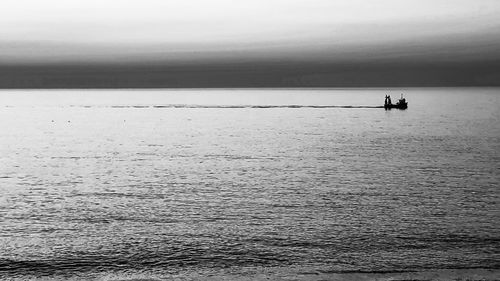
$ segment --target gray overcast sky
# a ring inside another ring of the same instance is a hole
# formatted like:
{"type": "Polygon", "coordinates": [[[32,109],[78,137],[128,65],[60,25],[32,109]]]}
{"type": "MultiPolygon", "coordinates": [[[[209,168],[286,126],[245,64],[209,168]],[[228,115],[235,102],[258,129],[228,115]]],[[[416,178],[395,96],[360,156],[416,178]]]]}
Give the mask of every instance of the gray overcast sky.
{"type": "Polygon", "coordinates": [[[218,87],[362,86],[408,85],[443,86],[500,85],[500,0],[41,0],[2,0],[0,10],[0,88],[47,87],[218,87]]]}
{"type": "Polygon", "coordinates": [[[500,0],[351,0],[345,1],[323,0],[93,0],[3,0],[0,12],[0,60],[4,62],[29,62],[141,60],[177,60],[282,58],[311,60],[340,59],[365,59],[396,56],[409,56],[428,53],[452,53],[464,57],[479,55],[497,47],[500,39],[500,0]]]}

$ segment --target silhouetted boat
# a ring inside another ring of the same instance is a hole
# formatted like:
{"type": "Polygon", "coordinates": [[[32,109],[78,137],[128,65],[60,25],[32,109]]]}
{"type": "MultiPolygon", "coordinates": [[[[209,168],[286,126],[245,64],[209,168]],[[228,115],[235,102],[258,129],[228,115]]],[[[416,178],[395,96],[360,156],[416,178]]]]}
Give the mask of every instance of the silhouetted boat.
{"type": "Polygon", "coordinates": [[[394,108],[404,110],[408,108],[408,103],[406,100],[403,96],[403,94],[401,94],[401,98],[395,103],[397,104],[392,104],[390,97],[391,96],[386,96],[384,106],[385,110],[394,108]]]}

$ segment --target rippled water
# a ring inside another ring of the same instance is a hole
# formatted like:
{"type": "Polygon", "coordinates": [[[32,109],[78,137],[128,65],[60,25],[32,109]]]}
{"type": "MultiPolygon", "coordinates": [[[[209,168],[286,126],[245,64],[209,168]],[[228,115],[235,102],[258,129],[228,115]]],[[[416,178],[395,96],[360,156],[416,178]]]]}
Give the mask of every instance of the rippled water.
{"type": "Polygon", "coordinates": [[[376,89],[268,90],[0,91],[0,276],[92,276],[103,273],[125,274],[129,272],[164,274],[229,271],[237,274],[249,268],[310,268],[324,272],[405,271],[433,268],[500,268],[500,89],[405,89],[410,108],[405,111],[374,108],[381,105],[385,94],[399,95],[399,91],[376,89]]]}

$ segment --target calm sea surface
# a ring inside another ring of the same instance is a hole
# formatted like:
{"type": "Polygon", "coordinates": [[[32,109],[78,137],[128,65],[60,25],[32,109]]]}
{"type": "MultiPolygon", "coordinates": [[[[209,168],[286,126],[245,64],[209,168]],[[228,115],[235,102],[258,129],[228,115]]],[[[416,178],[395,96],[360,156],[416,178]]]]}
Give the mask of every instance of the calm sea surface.
{"type": "Polygon", "coordinates": [[[122,277],[132,273],[144,276],[176,276],[193,273],[229,272],[238,275],[254,269],[294,268],[323,272],[345,272],[406,271],[439,268],[500,268],[500,89],[465,88],[415,89],[229,90],[68,90],[0,91],[0,278],[35,278],[46,276],[81,276],[91,278],[107,275],[122,277]],[[407,111],[368,108],[383,105],[384,94],[392,94],[394,102],[403,91],[410,105],[407,111]]]}

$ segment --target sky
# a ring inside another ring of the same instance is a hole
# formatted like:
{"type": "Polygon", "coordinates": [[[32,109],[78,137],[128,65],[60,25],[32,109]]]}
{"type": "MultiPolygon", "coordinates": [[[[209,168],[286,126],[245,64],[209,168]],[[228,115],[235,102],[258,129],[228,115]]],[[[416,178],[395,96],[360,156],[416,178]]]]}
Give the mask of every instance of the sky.
{"type": "Polygon", "coordinates": [[[0,87],[41,87],[78,85],[82,87],[124,85],[134,79],[138,81],[129,87],[202,86],[232,86],[319,86],[389,84],[463,83],[492,84],[499,78],[500,52],[500,1],[494,0],[206,0],[2,0],[0,14],[0,87]],[[409,77],[399,77],[405,69],[409,77]],[[113,82],[106,82],[106,77],[113,77],[113,82]]]}

